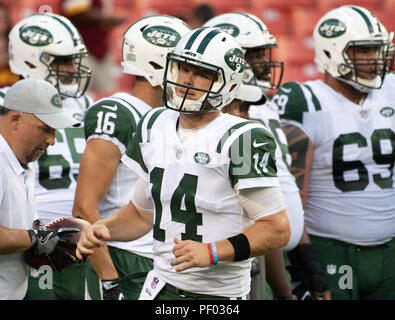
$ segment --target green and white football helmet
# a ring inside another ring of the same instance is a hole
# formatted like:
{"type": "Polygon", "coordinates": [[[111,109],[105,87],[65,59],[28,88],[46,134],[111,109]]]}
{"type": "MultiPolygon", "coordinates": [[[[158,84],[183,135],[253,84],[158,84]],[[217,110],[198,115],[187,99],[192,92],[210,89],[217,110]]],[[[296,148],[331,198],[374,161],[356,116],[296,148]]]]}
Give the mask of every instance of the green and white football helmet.
{"type": "Polygon", "coordinates": [[[207,112],[218,110],[227,105],[234,99],[243,79],[245,68],[245,64],[244,55],[240,46],[232,36],[218,28],[209,28],[206,27],[193,30],[184,36],[179,42],[173,52],[168,53],[164,82],[164,86],[163,101],[166,107],[180,112],[189,113],[196,113],[207,112]],[[177,82],[180,66],[187,64],[199,68],[203,77],[206,74],[213,75],[213,79],[208,90],[177,82]],[[198,99],[194,100],[186,98],[191,90],[205,93],[198,99]],[[177,86],[186,92],[181,96],[176,93],[177,86]]]}
{"type": "Polygon", "coordinates": [[[91,70],[82,64],[82,60],[88,53],[88,52],[79,33],[72,23],[66,18],[56,14],[46,13],[32,15],[18,22],[12,29],[9,34],[9,63],[12,72],[25,78],[30,78],[41,79],[47,81],[56,87],[62,96],[77,98],[84,94],[89,84],[91,76],[91,70]],[[73,61],[77,71],[73,72],[59,70],[59,64],[65,63],[69,63],[73,61]],[[62,83],[59,78],[68,79],[67,83],[62,83]]]}
{"type": "Polygon", "coordinates": [[[152,86],[162,85],[166,62],[166,57],[168,52],[174,49],[181,37],[192,29],[186,23],[179,19],[171,16],[163,15],[153,15],[141,19],[131,25],[125,32],[123,37],[122,54],[122,61],[121,63],[123,72],[126,73],[144,77],[149,81],[152,86]]]}
{"type": "Polygon", "coordinates": [[[284,66],[282,61],[273,60],[272,49],[277,48],[278,46],[276,39],[269,31],[265,24],[257,17],[249,13],[235,12],[218,15],[206,22],[204,26],[209,27],[217,27],[234,36],[242,48],[247,61],[245,76],[243,83],[260,87],[265,92],[271,89],[276,89],[280,86],[283,74],[283,70],[284,66]],[[264,53],[264,60],[258,56],[264,53]]]}
{"type": "Polygon", "coordinates": [[[321,72],[326,71],[334,77],[351,85],[360,92],[368,92],[372,89],[376,89],[381,88],[385,76],[392,62],[389,53],[390,44],[393,38],[393,33],[389,33],[377,18],[368,10],[359,6],[347,5],[332,10],[325,14],[317,23],[314,32],[315,61],[321,72]],[[354,59],[347,54],[349,48],[353,49],[356,47],[377,47],[376,59],[354,59]],[[372,71],[366,72],[368,66],[372,71]],[[377,76],[372,77],[372,73],[377,76]]]}

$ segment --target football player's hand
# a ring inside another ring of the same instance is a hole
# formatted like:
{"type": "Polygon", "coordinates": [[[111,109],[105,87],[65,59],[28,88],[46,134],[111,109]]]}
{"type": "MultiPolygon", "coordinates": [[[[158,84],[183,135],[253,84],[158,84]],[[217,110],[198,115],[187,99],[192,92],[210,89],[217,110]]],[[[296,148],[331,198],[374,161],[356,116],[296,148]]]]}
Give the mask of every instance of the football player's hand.
{"type": "Polygon", "coordinates": [[[331,295],[323,275],[322,273],[318,274],[313,274],[308,277],[307,276],[307,281],[310,293],[311,293],[311,299],[316,300],[331,300],[331,295]]]}
{"type": "Polygon", "coordinates": [[[105,243],[105,241],[109,241],[111,238],[110,233],[108,229],[105,225],[96,223],[97,224],[86,226],[81,232],[80,239],[79,239],[76,252],[76,257],[82,260],[84,256],[90,255],[94,253],[94,248],[102,247],[105,243]]]}
{"type": "Polygon", "coordinates": [[[103,296],[102,297],[103,300],[125,300],[122,290],[122,289],[117,279],[114,280],[101,280],[102,292],[103,296]]]}
{"type": "Polygon", "coordinates": [[[78,228],[61,228],[47,229],[36,226],[35,225],[35,229],[28,230],[29,235],[31,239],[31,245],[30,250],[34,253],[47,256],[54,252],[57,246],[68,248],[76,248],[76,243],[72,241],[63,238],[71,234],[80,232],[78,228]]]}
{"type": "Polygon", "coordinates": [[[175,245],[172,251],[176,259],[171,260],[171,266],[182,265],[175,269],[178,272],[183,271],[190,268],[195,267],[204,267],[210,265],[210,258],[208,249],[206,244],[200,242],[189,240],[184,241],[174,238],[175,245]]]}

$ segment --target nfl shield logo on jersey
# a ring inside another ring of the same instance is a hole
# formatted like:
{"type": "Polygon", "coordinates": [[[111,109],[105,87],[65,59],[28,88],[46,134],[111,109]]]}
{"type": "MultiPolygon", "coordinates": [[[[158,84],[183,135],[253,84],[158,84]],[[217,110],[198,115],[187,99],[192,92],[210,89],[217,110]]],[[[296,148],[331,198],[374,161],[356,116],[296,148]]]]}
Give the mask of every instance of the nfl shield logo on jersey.
{"type": "Polygon", "coordinates": [[[369,111],[367,110],[360,110],[360,114],[362,118],[367,118],[367,117],[369,113],[369,111]]]}
{"type": "Polygon", "coordinates": [[[336,265],[332,264],[328,264],[330,265],[327,265],[327,273],[331,275],[334,275],[336,272],[336,265]]]}
{"type": "Polygon", "coordinates": [[[154,289],[155,289],[159,281],[160,280],[156,277],[154,277],[151,283],[151,288],[154,289]]]}

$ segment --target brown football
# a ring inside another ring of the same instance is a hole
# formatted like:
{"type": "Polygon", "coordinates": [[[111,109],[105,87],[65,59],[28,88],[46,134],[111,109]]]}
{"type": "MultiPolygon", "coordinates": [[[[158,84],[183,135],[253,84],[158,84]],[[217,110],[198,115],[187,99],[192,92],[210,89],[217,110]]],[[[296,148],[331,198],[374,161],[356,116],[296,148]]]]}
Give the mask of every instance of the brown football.
{"type": "MultiPolygon", "coordinates": [[[[39,255],[29,251],[25,251],[25,261],[27,264],[35,269],[39,269],[41,266],[46,265],[50,266],[54,271],[60,271],[75,264],[67,259],[61,254],[55,251],[48,256],[39,255]]],[[[82,231],[84,224],[87,224],[87,222],[81,219],[68,217],[62,217],[52,221],[43,227],[47,229],[62,228],[77,228],[82,231]]],[[[80,236],[80,232],[61,237],[64,239],[73,241],[77,244],[80,236]]],[[[78,260],[76,257],[76,248],[61,248],[65,251],[78,260]]]]}

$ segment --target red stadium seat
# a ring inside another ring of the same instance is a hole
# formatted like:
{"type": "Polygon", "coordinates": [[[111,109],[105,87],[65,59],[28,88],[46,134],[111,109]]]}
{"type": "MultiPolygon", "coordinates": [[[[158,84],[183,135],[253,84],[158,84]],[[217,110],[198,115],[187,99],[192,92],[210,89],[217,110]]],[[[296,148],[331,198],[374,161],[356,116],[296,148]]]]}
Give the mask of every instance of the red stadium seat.
{"type": "Polygon", "coordinates": [[[314,50],[312,37],[304,37],[284,36],[280,36],[276,38],[279,45],[277,49],[273,50],[274,55],[277,60],[285,61],[293,65],[302,65],[308,63],[313,63],[315,54],[314,50]]]}
{"type": "Polygon", "coordinates": [[[258,9],[265,8],[274,8],[281,9],[293,7],[297,6],[302,7],[315,7],[316,1],[314,0],[262,0],[251,0],[251,6],[258,9]]]}
{"type": "Polygon", "coordinates": [[[292,13],[291,17],[292,21],[292,27],[295,35],[300,37],[307,36],[312,36],[315,26],[318,21],[326,12],[325,10],[315,9],[311,9],[309,10],[302,8],[297,7],[292,9],[292,13]]]}
{"type": "Polygon", "coordinates": [[[373,11],[372,12],[386,28],[389,31],[395,31],[395,16],[393,11],[389,11],[385,9],[382,9],[373,11]]]}
{"type": "Polygon", "coordinates": [[[291,14],[291,10],[287,9],[265,8],[257,10],[252,10],[249,12],[260,18],[265,24],[268,28],[271,33],[276,36],[282,34],[292,34],[291,14]]]}

